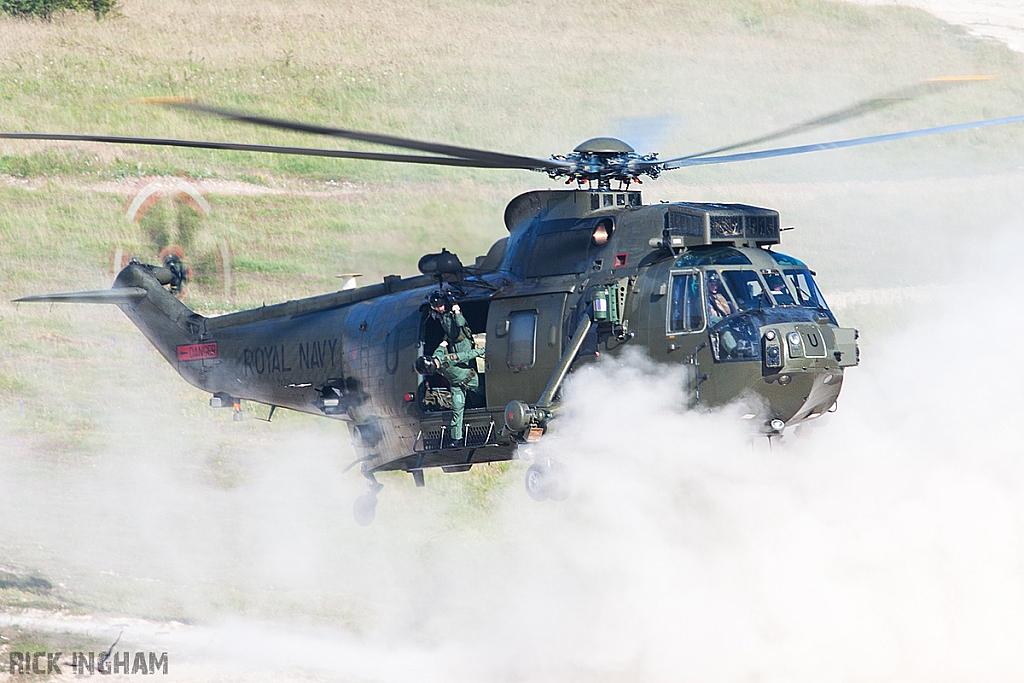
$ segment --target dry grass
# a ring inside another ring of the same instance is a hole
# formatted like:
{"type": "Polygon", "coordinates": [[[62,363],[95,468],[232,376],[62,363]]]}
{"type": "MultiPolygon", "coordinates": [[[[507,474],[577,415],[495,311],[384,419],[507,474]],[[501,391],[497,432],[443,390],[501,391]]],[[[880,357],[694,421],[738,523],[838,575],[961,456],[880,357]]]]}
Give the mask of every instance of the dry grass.
{"type": "MultiPolygon", "coordinates": [[[[0,18],[0,128],[244,139],[310,144],[310,138],[247,128],[132,103],[141,96],[186,95],[278,115],[545,156],[568,151],[581,139],[631,125],[632,120],[654,116],[670,118],[675,125],[659,144],[660,151],[682,153],[793,121],[836,104],[937,74],[992,73],[1005,77],[999,86],[982,86],[884,114],[846,131],[864,131],[1015,112],[1024,106],[1020,59],[999,46],[971,39],[918,11],[896,8],[863,8],[819,0],[647,3],[628,8],[612,3],[591,3],[586,10],[556,3],[442,2],[423,3],[193,2],[124,3],[123,17],[97,23],[85,16],[65,15],[52,23],[0,18]]],[[[64,151],[35,170],[65,172],[130,171],[129,158],[158,173],[181,168],[195,175],[237,174],[246,169],[363,179],[494,179],[493,173],[219,153],[57,146],[64,151]]],[[[3,146],[21,156],[54,146],[27,143],[3,146]]],[[[999,131],[985,135],[995,148],[1013,134],[999,131]]]]}
{"type": "MultiPolygon", "coordinates": [[[[540,156],[568,151],[583,138],[612,133],[634,141],[646,127],[663,128],[651,144],[665,156],[706,148],[809,117],[862,97],[937,74],[995,73],[1002,79],[924,100],[830,130],[837,137],[1024,112],[1024,71],[1020,57],[907,8],[862,8],[819,0],[570,4],[542,2],[312,2],[128,0],[120,18],[103,21],[65,14],[51,23],[0,18],[0,129],[110,133],[308,144],[316,141],[133,104],[136,97],[185,94],[271,114],[540,156]]],[[[135,446],[150,458],[149,444],[175,444],[201,485],[224,490],[245,479],[248,465],[298,431],[328,434],[342,463],[351,457],[342,425],[291,414],[275,416],[275,424],[231,423],[228,411],[210,411],[201,393],[183,384],[115,308],[13,306],[5,300],[29,293],[108,287],[110,254],[117,245],[150,260],[156,252],[143,229],[122,219],[125,195],[92,186],[160,172],[245,181],[283,192],[254,195],[211,193],[213,212],[201,226],[190,254],[201,275],[218,240],[230,239],[237,260],[237,307],[281,300],[336,289],[335,273],[362,271],[369,283],[390,272],[413,273],[418,255],[445,245],[469,261],[505,232],[500,219],[505,202],[520,190],[553,186],[538,174],[440,169],[207,152],[0,142],[0,172],[19,176],[0,187],[0,447],[17,452],[25,472],[79,471],[135,446]],[[330,181],[349,183],[345,196],[330,195],[330,181]]],[[[645,189],[647,198],[745,201],[775,207],[800,230],[786,234],[786,248],[817,266],[825,291],[858,287],[865,279],[884,287],[941,280],[934,269],[952,267],[965,235],[991,234],[1008,219],[1024,131],[1009,128],[876,148],[673,174],[645,189]],[[878,184],[873,178],[969,174],[990,166],[1002,173],[996,181],[878,184]]],[[[430,480],[452,489],[453,526],[483,525],[500,470],[473,471],[467,477],[430,480]]],[[[120,609],[174,609],[113,579],[94,593],[118,595],[120,609]]],[[[205,311],[229,309],[212,280],[200,280],[188,302],[205,311]]],[[[53,555],[13,542],[28,566],[60,565],[53,555]]],[[[415,505],[407,479],[391,479],[388,493],[403,505],[415,505]]],[[[873,313],[855,311],[853,324],[871,326],[873,313]]]]}

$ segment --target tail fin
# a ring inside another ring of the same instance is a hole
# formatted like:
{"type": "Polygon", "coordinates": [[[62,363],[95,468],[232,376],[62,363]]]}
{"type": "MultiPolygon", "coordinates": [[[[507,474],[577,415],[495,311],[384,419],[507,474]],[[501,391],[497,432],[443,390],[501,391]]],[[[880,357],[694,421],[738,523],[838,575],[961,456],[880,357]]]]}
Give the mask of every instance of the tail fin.
{"type": "Polygon", "coordinates": [[[16,299],[17,302],[115,303],[143,333],[171,365],[177,365],[177,346],[190,344],[198,342],[205,327],[205,318],[192,311],[164,287],[172,281],[170,271],[164,267],[133,263],[124,268],[118,275],[111,289],[38,295],[16,299]]]}

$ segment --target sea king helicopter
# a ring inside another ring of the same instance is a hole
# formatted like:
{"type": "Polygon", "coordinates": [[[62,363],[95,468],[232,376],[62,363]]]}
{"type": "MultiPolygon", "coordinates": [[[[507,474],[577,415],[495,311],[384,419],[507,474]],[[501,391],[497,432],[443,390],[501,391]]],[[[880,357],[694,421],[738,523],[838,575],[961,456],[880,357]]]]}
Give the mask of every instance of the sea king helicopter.
{"type": "MultiPolygon", "coordinates": [[[[555,426],[565,376],[598,357],[640,347],[655,361],[685,366],[691,406],[704,410],[742,400],[749,407],[745,417],[770,436],[835,409],[846,368],[859,364],[858,332],[839,325],[804,262],[774,250],[780,242],[780,216],[776,210],[732,203],[673,202],[645,205],[637,186],[641,177],[681,168],[784,156],[1022,122],[1022,115],[903,132],[747,152],[735,151],[849,119],[975,78],[931,79],[771,133],[698,153],[666,159],[640,154],[623,141],[603,136],[582,142],[571,154],[542,159],[264,117],[186,100],[159,100],[157,104],[260,126],[383,145],[421,153],[413,154],[117,136],[40,133],[0,133],[2,138],[135,144],[307,155],[449,166],[540,171],[574,188],[528,191],[509,202],[503,217],[508,233],[469,266],[448,250],[422,257],[416,277],[386,276],[380,283],[208,318],[190,309],[178,297],[188,270],[175,255],[159,266],[133,261],[119,273],[110,289],[22,297],[17,302],[115,303],[187,382],[212,395],[209,405],[239,411],[242,400],[334,418],[347,422],[368,491],[353,503],[357,523],[371,524],[377,505],[377,471],[406,471],[422,486],[427,467],[462,473],[475,464],[516,459],[522,445],[541,438],[555,426]],[[430,303],[461,310],[465,335],[486,350],[474,367],[479,390],[464,408],[464,433],[452,435],[451,387],[438,375],[418,373],[413,364],[436,351],[445,336],[430,303]]],[[[549,458],[534,462],[526,472],[526,490],[533,499],[562,499],[569,493],[561,463],[549,458]]]]}

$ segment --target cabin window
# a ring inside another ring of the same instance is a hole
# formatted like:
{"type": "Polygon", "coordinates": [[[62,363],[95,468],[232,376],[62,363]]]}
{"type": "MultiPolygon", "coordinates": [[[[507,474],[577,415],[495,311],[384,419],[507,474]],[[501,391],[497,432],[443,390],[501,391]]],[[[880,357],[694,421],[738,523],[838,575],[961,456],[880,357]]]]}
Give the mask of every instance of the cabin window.
{"type": "Polygon", "coordinates": [[[509,316],[509,334],[507,365],[511,368],[527,368],[533,366],[535,359],[535,349],[537,314],[535,310],[511,312],[509,316]]]}
{"type": "Polygon", "coordinates": [[[761,359],[761,345],[759,329],[748,317],[742,316],[726,320],[714,328],[710,336],[713,353],[717,362],[738,361],[753,361],[761,359]]]}
{"type": "Polygon", "coordinates": [[[675,273],[672,278],[672,295],[669,316],[669,333],[690,332],[702,329],[703,325],[703,309],[701,302],[700,281],[698,276],[694,273],[675,273]]]}

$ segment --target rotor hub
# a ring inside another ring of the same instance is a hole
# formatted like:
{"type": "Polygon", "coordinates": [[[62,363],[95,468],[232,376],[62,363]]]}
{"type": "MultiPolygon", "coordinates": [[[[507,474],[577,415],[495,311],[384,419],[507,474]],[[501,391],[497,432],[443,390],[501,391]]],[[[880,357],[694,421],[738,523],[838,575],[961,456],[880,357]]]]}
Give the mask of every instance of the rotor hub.
{"type": "Polygon", "coordinates": [[[566,161],[573,165],[568,168],[547,169],[551,178],[567,177],[567,184],[574,182],[580,184],[597,182],[599,189],[609,189],[613,180],[625,185],[640,181],[638,176],[645,175],[655,179],[660,174],[660,167],[651,163],[657,161],[657,154],[640,155],[628,144],[618,139],[609,137],[597,137],[582,142],[574,150],[573,154],[552,156],[553,160],[566,161]]]}
{"type": "Polygon", "coordinates": [[[573,151],[578,153],[585,154],[619,155],[628,154],[635,152],[634,148],[619,139],[608,137],[596,137],[579,144],[573,151]]]}

